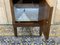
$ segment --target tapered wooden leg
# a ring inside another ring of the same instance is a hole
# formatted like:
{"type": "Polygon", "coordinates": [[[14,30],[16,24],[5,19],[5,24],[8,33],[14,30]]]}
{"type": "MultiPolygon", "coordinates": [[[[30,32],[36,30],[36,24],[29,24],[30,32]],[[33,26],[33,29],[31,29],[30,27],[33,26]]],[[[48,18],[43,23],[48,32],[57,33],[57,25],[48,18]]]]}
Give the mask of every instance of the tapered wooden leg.
{"type": "Polygon", "coordinates": [[[14,34],[17,38],[17,27],[14,26],[14,34]]]}
{"type": "Polygon", "coordinates": [[[44,27],[43,33],[44,35],[46,40],[48,40],[49,36],[50,28],[51,27],[47,25],[45,26],[44,27]]]}
{"type": "Polygon", "coordinates": [[[40,32],[39,30],[40,36],[42,36],[42,34],[43,26],[40,26],[40,32]]]}

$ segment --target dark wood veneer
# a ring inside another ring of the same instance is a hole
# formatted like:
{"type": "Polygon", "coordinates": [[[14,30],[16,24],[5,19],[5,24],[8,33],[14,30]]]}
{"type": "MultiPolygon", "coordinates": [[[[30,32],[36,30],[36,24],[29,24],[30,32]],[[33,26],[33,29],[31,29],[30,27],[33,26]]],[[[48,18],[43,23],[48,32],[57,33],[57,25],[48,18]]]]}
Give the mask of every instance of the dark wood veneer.
{"type": "MultiPolygon", "coordinates": [[[[43,1],[42,5],[41,3],[39,4],[45,7],[43,12],[41,13],[43,14],[47,13],[48,17],[49,18],[37,21],[32,21],[26,22],[28,21],[19,22],[15,21],[14,11],[13,6],[12,0],[11,2],[10,0],[11,7],[12,17],[13,21],[12,21],[14,29],[14,33],[16,37],[17,35],[17,27],[30,26],[28,27],[32,26],[30,27],[36,26],[40,26],[40,35],[41,37],[42,33],[44,34],[46,41],[49,37],[49,35],[51,22],[52,13],[53,7],[51,7],[47,4],[46,0],[45,2],[43,1]],[[47,6],[47,7],[46,8],[46,6],[47,6]],[[46,9],[47,9],[47,10],[46,11],[46,9]]],[[[40,16],[40,15],[39,14],[39,16],[40,16]]]]}

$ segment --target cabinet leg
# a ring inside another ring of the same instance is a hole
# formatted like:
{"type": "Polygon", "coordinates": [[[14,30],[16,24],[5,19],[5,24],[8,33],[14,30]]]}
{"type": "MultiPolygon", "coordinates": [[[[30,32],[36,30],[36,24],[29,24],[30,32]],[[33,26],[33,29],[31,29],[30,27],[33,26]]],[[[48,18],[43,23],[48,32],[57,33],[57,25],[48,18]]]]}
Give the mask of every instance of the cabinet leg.
{"type": "Polygon", "coordinates": [[[50,28],[50,26],[44,26],[43,34],[44,34],[46,40],[48,40],[49,36],[50,28]]]}
{"type": "Polygon", "coordinates": [[[42,32],[43,28],[41,25],[39,33],[40,35],[41,36],[42,36],[42,32]]]}
{"type": "Polygon", "coordinates": [[[17,38],[17,27],[14,26],[14,34],[17,38]]]}

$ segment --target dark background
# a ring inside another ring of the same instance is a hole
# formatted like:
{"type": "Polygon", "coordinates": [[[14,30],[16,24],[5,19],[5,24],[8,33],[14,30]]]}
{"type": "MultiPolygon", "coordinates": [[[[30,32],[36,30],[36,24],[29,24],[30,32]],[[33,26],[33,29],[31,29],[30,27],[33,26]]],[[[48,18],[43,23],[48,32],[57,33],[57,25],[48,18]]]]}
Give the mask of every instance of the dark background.
{"type": "MultiPolygon", "coordinates": [[[[22,0],[22,3],[33,3],[31,2],[35,3],[38,3],[44,1],[42,0],[22,0]]],[[[15,4],[21,0],[13,0],[14,5],[15,4]]]]}

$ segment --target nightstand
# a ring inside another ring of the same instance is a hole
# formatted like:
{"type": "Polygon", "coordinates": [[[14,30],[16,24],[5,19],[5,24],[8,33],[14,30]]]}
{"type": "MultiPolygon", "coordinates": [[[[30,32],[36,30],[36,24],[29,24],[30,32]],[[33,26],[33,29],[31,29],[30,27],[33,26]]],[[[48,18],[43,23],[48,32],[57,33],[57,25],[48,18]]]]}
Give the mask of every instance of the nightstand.
{"type": "Polygon", "coordinates": [[[14,32],[15,36],[19,36],[17,34],[17,27],[27,27],[25,26],[29,27],[33,27],[38,26],[40,27],[40,35],[41,37],[42,33],[44,34],[46,41],[49,37],[50,27],[51,23],[52,13],[53,7],[51,7],[46,3],[48,2],[44,1],[41,3],[42,2],[38,3],[21,3],[17,4],[19,3],[13,5],[13,8],[11,8],[12,10],[12,16],[13,22],[14,32]]]}

